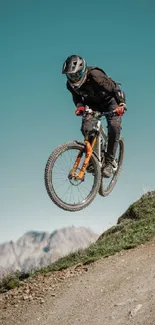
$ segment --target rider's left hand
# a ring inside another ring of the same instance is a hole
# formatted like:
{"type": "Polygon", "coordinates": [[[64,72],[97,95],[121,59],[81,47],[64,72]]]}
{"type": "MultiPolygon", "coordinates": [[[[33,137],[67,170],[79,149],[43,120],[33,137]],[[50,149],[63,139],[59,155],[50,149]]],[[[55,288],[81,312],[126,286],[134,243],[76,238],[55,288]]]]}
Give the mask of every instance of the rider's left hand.
{"type": "Polygon", "coordinates": [[[125,103],[120,103],[119,106],[118,105],[114,111],[115,113],[116,111],[118,115],[122,116],[126,110],[127,110],[126,105],[125,103]]]}

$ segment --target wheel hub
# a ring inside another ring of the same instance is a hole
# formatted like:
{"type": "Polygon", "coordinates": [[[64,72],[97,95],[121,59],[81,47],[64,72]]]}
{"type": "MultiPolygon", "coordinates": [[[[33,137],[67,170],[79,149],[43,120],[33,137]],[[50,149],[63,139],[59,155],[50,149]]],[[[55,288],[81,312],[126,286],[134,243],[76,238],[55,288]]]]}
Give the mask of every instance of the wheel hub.
{"type": "MultiPolygon", "coordinates": [[[[82,180],[77,178],[76,175],[78,175],[78,172],[77,174],[73,176],[71,173],[71,171],[68,176],[68,178],[70,182],[73,186],[78,186],[84,181],[84,177],[82,180]]],[[[79,168],[76,170],[80,172],[80,169],[79,168]]]]}

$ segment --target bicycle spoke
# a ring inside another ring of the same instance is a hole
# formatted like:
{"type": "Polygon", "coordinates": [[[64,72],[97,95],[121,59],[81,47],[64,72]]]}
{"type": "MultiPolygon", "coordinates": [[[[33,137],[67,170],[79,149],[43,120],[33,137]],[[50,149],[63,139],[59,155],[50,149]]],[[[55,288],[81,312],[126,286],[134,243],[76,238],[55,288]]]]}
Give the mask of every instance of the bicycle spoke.
{"type": "MultiPolygon", "coordinates": [[[[61,153],[61,154],[57,159],[53,167],[52,174],[52,180],[53,186],[56,192],[62,200],[69,204],[77,204],[84,201],[87,197],[92,189],[94,180],[94,176],[87,173],[86,173],[84,181],[82,182],[74,180],[69,181],[68,176],[72,169],[78,155],[80,151],[76,149],[71,149],[73,150],[66,150],[66,151],[61,153]]],[[[85,157],[85,152],[81,158],[80,164],[78,169],[77,172],[79,172],[79,168],[81,168],[85,157]]]]}

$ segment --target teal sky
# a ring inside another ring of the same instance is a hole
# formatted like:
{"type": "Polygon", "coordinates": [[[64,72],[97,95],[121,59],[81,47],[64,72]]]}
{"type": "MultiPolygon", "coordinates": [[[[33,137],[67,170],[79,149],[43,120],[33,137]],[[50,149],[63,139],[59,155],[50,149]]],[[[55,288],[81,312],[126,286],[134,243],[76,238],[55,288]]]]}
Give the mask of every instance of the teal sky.
{"type": "Polygon", "coordinates": [[[0,173],[0,242],[17,239],[25,232],[31,230],[47,231],[51,232],[55,229],[72,225],[89,227],[98,232],[115,223],[117,219],[132,202],[140,197],[144,190],[154,189],[155,174],[154,170],[155,152],[154,148],[155,130],[154,88],[155,84],[155,4],[152,0],[108,1],[99,0],[93,1],[81,0],[77,2],[69,1],[30,0],[22,1],[0,0],[0,108],[1,112],[0,127],[0,148],[1,152],[0,173]],[[123,169],[118,182],[115,188],[109,197],[105,198],[98,196],[88,208],[76,213],[72,213],[61,210],[52,203],[46,192],[44,184],[44,168],[49,155],[59,144],[74,139],[83,139],[80,131],[81,123],[81,118],[74,115],[75,108],[70,95],[65,88],[65,78],[61,73],[62,65],[67,56],[75,53],[82,55],[89,65],[97,65],[101,67],[116,80],[121,82],[126,93],[128,112],[124,115],[122,134],[125,139],[125,155],[123,169]]]}

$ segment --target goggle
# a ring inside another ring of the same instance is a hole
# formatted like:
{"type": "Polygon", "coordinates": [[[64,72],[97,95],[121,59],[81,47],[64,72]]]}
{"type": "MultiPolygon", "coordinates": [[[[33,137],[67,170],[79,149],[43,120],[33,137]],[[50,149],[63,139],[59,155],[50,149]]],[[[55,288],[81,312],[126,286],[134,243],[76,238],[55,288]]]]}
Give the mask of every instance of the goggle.
{"type": "Polygon", "coordinates": [[[83,70],[79,71],[75,73],[68,73],[67,76],[69,79],[73,81],[73,80],[78,81],[83,75],[83,71],[81,71],[83,70]]]}

